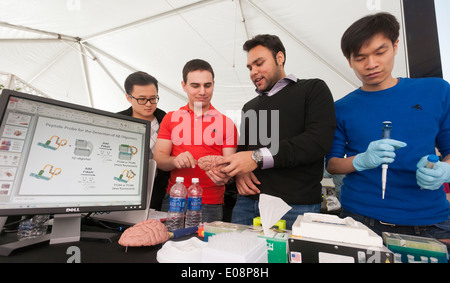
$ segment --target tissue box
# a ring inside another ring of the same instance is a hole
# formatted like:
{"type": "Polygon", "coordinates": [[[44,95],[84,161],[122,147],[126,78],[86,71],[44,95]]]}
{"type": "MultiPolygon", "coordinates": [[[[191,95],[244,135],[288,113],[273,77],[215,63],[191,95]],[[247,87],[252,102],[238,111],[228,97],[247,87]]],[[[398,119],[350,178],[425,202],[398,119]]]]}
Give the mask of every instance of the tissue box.
{"type": "Polygon", "coordinates": [[[292,232],[288,230],[282,230],[274,228],[271,229],[271,235],[264,235],[262,227],[258,226],[254,226],[242,225],[218,221],[210,223],[205,223],[204,228],[204,240],[208,242],[208,237],[220,233],[238,232],[243,233],[255,233],[260,237],[266,239],[267,243],[268,253],[268,263],[288,263],[288,240],[292,232]]]}
{"type": "Polygon", "coordinates": [[[383,246],[382,238],[361,223],[356,221],[349,217],[342,219],[335,215],[330,215],[310,213],[306,213],[299,216],[293,225],[292,231],[292,235],[289,240],[290,256],[290,262],[327,263],[339,262],[342,263],[362,263],[366,262],[383,263],[394,263],[394,256],[392,252],[383,246]]]}
{"type": "Polygon", "coordinates": [[[292,227],[292,235],[316,239],[327,240],[351,244],[355,244],[368,246],[381,247],[383,246],[382,238],[375,233],[371,229],[349,217],[342,219],[335,215],[320,214],[314,213],[306,213],[303,215],[299,215],[292,227]]]}
{"type": "MultiPolygon", "coordinates": [[[[278,228],[279,229],[286,230],[286,221],[284,220],[280,220],[272,226],[274,226],[278,228]]],[[[260,217],[257,217],[253,219],[253,226],[262,226],[261,219],[260,217]]]]}
{"type": "Polygon", "coordinates": [[[283,230],[276,228],[271,228],[269,235],[265,235],[262,226],[251,226],[243,233],[256,233],[260,237],[266,239],[267,243],[268,253],[268,259],[269,263],[288,263],[288,240],[291,235],[291,231],[287,230],[283,230]]]}

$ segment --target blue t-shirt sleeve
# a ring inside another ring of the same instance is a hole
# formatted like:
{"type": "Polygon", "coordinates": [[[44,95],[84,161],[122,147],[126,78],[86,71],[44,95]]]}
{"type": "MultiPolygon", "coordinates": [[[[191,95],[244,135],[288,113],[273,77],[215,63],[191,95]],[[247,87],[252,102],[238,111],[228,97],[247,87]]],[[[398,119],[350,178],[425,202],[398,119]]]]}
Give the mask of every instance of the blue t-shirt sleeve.
{"type": "Polygon", "coordinates": [[[450,154],[450,85],[448,82],[444,81],[442,88],[441,94],[442,104],[444,108],[440,124],[440,129],[438,134],[436,138],[436,145],[443,157],[444,157],[450,154]]]}

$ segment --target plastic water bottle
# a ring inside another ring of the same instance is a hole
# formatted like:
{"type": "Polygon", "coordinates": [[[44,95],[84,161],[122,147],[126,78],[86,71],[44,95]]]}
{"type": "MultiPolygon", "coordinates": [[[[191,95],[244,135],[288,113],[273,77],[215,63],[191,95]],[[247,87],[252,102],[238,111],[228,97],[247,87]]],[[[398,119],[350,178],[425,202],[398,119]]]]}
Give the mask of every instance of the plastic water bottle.
{"type": "Polygon", "coordinates": [[[192,178],[192,185],[188,188],[187,199],[186,223],[185,226],[186,228],[199,226],[202,220],[202,189],[199,183],[199,178],[192,178]]]}
{"type": "Polygon", "coordinates": [[[166,226],[169,231],[173,231],[184,228],[184,216],[186,200],[187,190],[183,183],[185,179],[182,177],[176,177],[176,184],[173,185],[170,191],[170,195],[169,206],[166,223],[166,226]]]}

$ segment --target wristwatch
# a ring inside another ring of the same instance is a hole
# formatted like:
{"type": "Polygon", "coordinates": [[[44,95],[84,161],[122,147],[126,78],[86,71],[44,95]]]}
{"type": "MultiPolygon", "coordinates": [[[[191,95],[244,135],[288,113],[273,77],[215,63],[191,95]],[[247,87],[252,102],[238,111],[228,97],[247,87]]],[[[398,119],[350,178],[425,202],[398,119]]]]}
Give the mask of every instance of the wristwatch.
{"type": "Polygon", "coordinates": [[[262,152],[258,149],[254,150],[253,150],[252,154],[252,158],[256,163],[258,168],[261,169],[263,165],[263,157],[262,152]]]}

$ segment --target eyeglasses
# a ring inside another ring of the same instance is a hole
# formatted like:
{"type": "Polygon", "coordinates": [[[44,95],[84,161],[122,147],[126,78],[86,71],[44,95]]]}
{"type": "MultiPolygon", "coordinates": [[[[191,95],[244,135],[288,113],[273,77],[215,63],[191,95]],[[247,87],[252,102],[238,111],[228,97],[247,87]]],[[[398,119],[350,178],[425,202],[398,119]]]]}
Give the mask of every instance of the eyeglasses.
{"type": "Polygon", "coordinates": [[[159,100],[159,96],[152,98],[149,99],[145,98],[136,98],[131,95],[129,95],[130,97],[135,99],[139,105],[144,105],[148,103],[146,102],[150,102],[152,104],[157,104],[159,100]]]}

